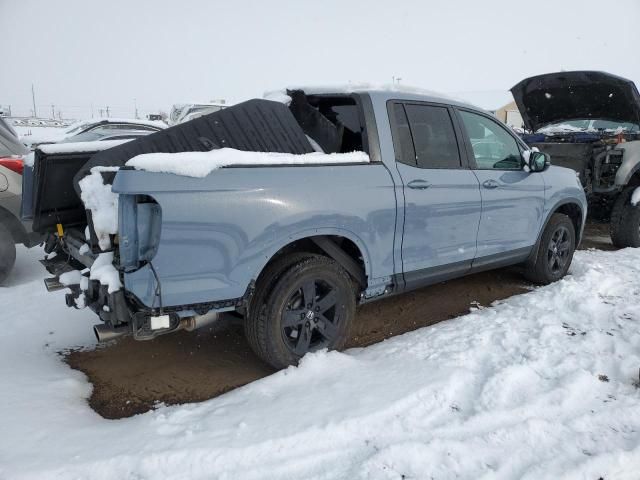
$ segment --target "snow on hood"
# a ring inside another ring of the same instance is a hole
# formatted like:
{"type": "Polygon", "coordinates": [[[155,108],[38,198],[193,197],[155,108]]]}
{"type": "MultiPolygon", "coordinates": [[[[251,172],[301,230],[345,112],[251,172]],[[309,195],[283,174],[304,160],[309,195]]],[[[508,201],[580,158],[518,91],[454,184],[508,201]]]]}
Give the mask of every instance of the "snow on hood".
{"type": "Polygon", "coordinates": [[[139,155],[127,161],[126,165],[141,170],[152,172],[170,173],[178,175],[203,178],[213,171],[226,166],[285,165],[324,164],[358,164],[370,162],[367,154],[363,152],[340,153],[326,154],[317,152],[299,155],[286,153],[244,151],[228,148],[223,148],[204,152],[152,153],[139,155]]]}
{"type": "Polygon", "coordinates": [[[594,119],[618,121],[627,123],[640,124],[640,95],[634,83],[630,80],[604,72],[585,71],[551,73],[528,78],[514,86],[511,91],[528,130],[536,131],[546,125],[573,120],[594,119]]]}

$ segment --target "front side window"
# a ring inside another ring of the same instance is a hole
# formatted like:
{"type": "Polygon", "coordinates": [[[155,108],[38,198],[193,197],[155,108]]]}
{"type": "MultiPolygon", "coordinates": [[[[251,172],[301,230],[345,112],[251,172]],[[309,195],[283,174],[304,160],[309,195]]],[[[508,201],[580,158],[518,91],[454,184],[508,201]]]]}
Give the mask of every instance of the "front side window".
{"type": "Polygon", "coordinates": [[[447,108],[427,105],[407,104],[405,108],[414,144],[417,166],[421,168],[448,168],[453,169],[461,167],[460,153],[452,121],[447,108]]]}
{"type": "Polygon", "coordinates": [[[521,152],[515,139],[502,127],[496,122],[487,117],[466,111],[459,111],[460,115],[471,143],[477,167],[479,169],[520,170],[522,166],[521,152]]]}

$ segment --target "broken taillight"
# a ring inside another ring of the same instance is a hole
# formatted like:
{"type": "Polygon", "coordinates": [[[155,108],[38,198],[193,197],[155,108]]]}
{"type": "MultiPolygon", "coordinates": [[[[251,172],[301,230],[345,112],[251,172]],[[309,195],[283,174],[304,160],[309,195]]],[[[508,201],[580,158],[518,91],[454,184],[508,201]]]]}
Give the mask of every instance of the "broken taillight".
{"type": "Polygon", "coordinates": [[[23,174],[24,164],[23,160],[20,158],[4,157],[6,158],[0,158],[0,166],[7,168],[12,171],[16,173],[21,175],[23,174]]]}

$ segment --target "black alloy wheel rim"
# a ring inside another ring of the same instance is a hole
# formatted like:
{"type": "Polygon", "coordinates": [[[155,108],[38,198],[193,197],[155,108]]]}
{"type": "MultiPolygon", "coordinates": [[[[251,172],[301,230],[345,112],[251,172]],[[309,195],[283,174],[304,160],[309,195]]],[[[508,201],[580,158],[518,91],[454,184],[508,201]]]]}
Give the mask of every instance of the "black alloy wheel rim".
{"type": "Polygon", "coordinates": [[[547,252],[547,260],[549,268],[552,274],[557,275],[563,271],[567,263],[569,256],[571,244],[569,230],[564,226],[560,226],[553,233],[550,240],[547,252]]]}
{"type": "Polygon", "coordinates": [[[291,351],[298,356],[303,356],[305,353],[327,347],[340,335],[341,310],[340,305],[344,305],[338,288],[325,280],[315,279],[310,279],[302,282],[289,297],[282,314],[281,329],[284,340],[291,351]]]}

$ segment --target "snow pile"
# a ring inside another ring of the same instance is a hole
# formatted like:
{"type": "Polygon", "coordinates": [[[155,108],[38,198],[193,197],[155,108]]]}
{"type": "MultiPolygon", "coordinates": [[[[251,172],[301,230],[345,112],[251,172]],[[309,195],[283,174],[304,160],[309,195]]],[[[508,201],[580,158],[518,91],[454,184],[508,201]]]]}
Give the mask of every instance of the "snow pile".
{"type": "Polygon", "coordinates": [[[93,167],[88,175],[78,182],[81,189],[81,199],[84,204],[85,208],[91,210],[94,230],[98,238],[99,245],[102,250],[106,250],[111,247],[109,234],[117,234],[118,224],[118,195],[112,192],[110,184],[105,184],[101,172],[117,171],[119,167],[93,167]]]}
{"type": "Polygon", "coordinates": [[[108,293],[113,293],[119,290],[122,286],[118,272],[113,265],[113,252],[106,252],[98,255],[91,267],[89,279],[94,280],[98,280],[101,285],[108,285],[108,293]]]}
{"type": "Polygon", "coordinates": [[[264,99],[277,102],[282,103],[288,106],[292,100],[290,96],[286,94],[286,91],[278,90],[274,91],[269,91],[264,93],[263,97],[264,99]]]}
{"type": "Polygon", "coordinates": [[[35,156],[34,152],[30,152],[30,153],[26,155],[23,157],[23,161],[24,165],[29,167],[33,167],[35,158],[35,156]]]}
{"type": "Polygon", "coordinates": [[[307,355],[298,368],[291,368],[203,403],[166,407],[121,421],[106,421],[90,410],[85,401],[92,389],[83,375],[63,364],[56,352],[69,347],[95,344],[90,326],[97,321],[91,312],[66,309],[63,292],[45,293],[37,252],[20,249],[12,287],[0,289],[4,323],[0,333],[0,425],[0,478],[23,479],[263,479],[366,479],[491,478],[537,480],[543,478],[636,479],[640,470],[640,391],[636,385],[640,359],[640,248],[613,252],[577,252],[571,276],[559,282],[436,325],[412,332],[364,349],[307,355]]]}
{"type": "Polygon", "coordinates": [[[227,166],[284,165],[321,164],[348,164],[369,163],[369,156],[363,152],[325,154],[317,152],[299,155],[284,153],[242,151],[230,148],[223,148],[204,152],[158,153],[152,153],[139,155],[127,161],[126,165],[141,170],[153,172],[172,173],[178,175],[203,178],[215,170],[227,166]]]}
{"type": "Polygon", "coordinates": [[[75,285],[79,285],[83,277],[82,276],[80,270],[72,270],[59,275],[59,282],[63,285],[68,286],[75,285]]]}

